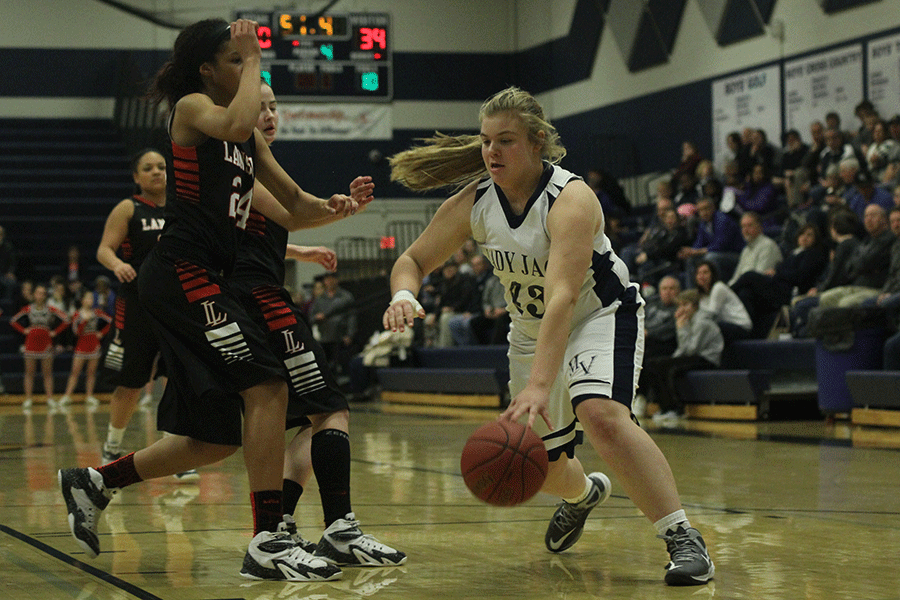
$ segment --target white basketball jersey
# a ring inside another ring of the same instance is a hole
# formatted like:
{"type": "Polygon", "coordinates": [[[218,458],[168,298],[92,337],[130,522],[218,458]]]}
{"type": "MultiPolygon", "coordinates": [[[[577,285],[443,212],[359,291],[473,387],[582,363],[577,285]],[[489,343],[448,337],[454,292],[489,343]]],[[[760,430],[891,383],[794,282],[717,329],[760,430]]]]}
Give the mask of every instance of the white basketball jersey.
{"type": "MultiPolygon", "coordinates": [[[[514,214],[503,192],[489,177],[478,183],[471,215],[471,226],[474,238],[493,267],[494,271],[505,287],[507,304],[514,333],[536,340],[544,309],[544,281],[551,242],[546,222],[548,212],[565,185],[579,177],[561,167],[545,163],[545,168],[537,189],[521,215],[514,214]]],[[[601,226],[593,241],[593,258],[585,276],[573,317],[572,327],[592,316],[613,311],[623,301],[640,302],[637,285],[631,283],[626,266],[615,254],[601,226]]]]}

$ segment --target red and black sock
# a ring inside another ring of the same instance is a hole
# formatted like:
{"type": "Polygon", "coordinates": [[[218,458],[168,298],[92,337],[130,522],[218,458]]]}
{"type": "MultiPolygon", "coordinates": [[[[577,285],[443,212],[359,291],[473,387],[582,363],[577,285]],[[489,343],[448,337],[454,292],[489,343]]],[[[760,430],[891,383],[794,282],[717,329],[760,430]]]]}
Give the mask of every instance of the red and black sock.
{"type": "Polygon", "coordinates": [[[282,498],[282,490],[267,490],[263,491],[251,492],[251,501],[254,520],[254,536],[263,531],[275,532],[283,519],[282,498]]]}
{"type": "Polygon", "coordinates": [[[105,484],[109,488],[123,488],[136,483],[143,481],[136,471],[134,464],[134,452],[96,469],[102,476],[105,484]]]}
{"type": "Polygon", "coordinates": [[[350,461],[351,457],[349,437],[347,433],[332,428],[317,432],[312,438],[311,449],[311,461],[319,488],[326,527],[335,521],[343,518],[352,511],[350,499],[350,461]]]}

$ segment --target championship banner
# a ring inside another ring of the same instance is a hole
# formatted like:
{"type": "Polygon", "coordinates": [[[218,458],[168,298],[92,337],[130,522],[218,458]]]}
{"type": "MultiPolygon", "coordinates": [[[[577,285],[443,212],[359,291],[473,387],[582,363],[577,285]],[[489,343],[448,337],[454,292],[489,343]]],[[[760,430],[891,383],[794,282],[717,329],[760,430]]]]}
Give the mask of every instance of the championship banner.
{"type": "Polygon", "coordinates": [[[279,123],[278,140],[315,141],[388,140],[392,139],[392,114],[390,105],[350,103],[342,104],[308,104],[278,103],[279,123]]]}
{"type": "Polygon", "coordinates": [[[816,120],[824,123],[827,112],[839,113],[843,130],[854,129],[859,125],[854,112],[856,106],[863,98],[863,51],[861,43],[851,46],[785,63],[784,72],[786,107],[786,127],[797,129],[803,138],[808,140],[809,125],[816,120]]]}
{"type": "Polygon", "coordinates": [[[868,97],[882,116],[887,119],[898,113],[898,101],[900,101],[900,34],[873,40],[868,43],[868,97]]]}
{"type": "Polygon", "coordinates": [[[713,132],[713,161],[717,168],[721,169],[728,152],[726,137],[732,131],[740,132],[747,127],[764,130],[772,144],[780,145],[781,125],[781,82],[779,65],[778,65],[716,80],[712,84],[713,132]]]}

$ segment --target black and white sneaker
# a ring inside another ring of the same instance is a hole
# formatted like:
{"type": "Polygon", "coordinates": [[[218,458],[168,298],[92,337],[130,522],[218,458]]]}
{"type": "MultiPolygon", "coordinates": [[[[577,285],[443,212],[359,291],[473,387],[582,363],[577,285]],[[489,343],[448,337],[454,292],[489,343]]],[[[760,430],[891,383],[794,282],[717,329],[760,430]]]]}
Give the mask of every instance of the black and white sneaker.
{"type": "Polygon", "coordinates": [[[589,474],[588,478],[591,482],[591,489],[587,497],[576,505],[563,501],[552,517],[545,536],[546,547],[552,552],[561,552],[569,548],[579,540],[582,534],[586,520],[592,509],[602,503],[611,495],[611,482],[605,474],[598,472],[589,474]]]}
{"type": "Polygon", "coordinates": [[[58,471],[58,481],[67,507],[70,530],[76,541],[90,558],[95,558],[101,552],[97,532],[97,522],[102,511],[109,503],[115,492],[105,486],[102,475],[93,468],[71,468],[58,471]]]}
{"type": "Polygon", "coordinates": [[[294,581],[327,581],[341,579],[342,573],[340,568],[310,554],[297,545],[286,532],[274,532],[262,531],[253,538],[246,553],[240,573],[248,579],[294,581]]]}
{"type": "Polygon", "coordinates": [[[101,455],[103,464],[105,465],[115,461],[122,457],[122,453],[120,450],[119,446],[110,446],[109,443],[104,443],[101,455]]]}
{"type": "Polygon", "coordinates": [[[657,536],[666,541],[667,549],[670,555],[670,561],[666,567],[665,581],[668,585],[677,586],[702,585],[713,578],[715,570],[714,565],[707,551],[705,543],[698,530],[679,526],[674,530],[668,530],[665,535],[657,536]]]}
{"type": "Polygon", "coordinates": [[[293,517],[288,514],[283,515],[283,520],[278,527],[278,531],[288,533],[293,541],[304,550],[310,554],[314,553],[317,547],[317,544],[304,538],[298,531],[296,523],[293,517]]]}
{"type": "Polygon", "coordinates": [[[354,513],[348,513],[344,519],[339,519],[330,525],[325,531],[316,548],[315,555],[334,564],[342,566],[396,566],[404,564],[407,558],[405,554],[378,541],[373,536],[363,534],[355,517],[354,513]]]}

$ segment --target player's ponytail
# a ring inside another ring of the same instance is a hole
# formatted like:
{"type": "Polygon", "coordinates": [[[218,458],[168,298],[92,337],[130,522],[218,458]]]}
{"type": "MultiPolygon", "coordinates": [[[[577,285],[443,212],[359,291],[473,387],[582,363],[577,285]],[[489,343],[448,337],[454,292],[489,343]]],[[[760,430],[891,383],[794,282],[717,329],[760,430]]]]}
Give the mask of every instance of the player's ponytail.
{"type": "Polygon", "coordinates": [[[203,81],[200,74],[200,66],[207,62],[213,62],[220,46],[231,37],[228,23],[222,19],[207,19],[193,24],[184,29],[177,37],[171,57],[157,73],[151,85],[149,93],[150,98],[158,104],[165,101],[171,109],[180,98],[188,94],[203,91],[203,81]]]}

